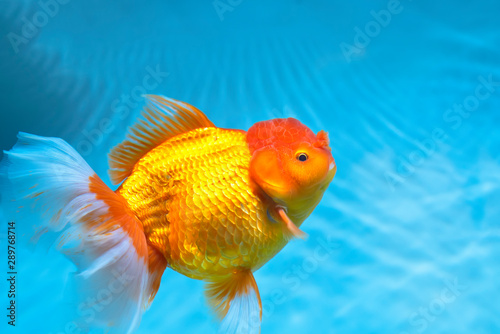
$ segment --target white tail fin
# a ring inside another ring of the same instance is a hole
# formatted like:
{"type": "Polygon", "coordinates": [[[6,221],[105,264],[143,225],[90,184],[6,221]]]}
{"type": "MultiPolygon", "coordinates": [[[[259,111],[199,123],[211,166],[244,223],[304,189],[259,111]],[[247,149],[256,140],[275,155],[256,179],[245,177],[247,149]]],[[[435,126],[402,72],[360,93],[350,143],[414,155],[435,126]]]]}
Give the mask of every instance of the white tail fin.
{"type": "Polygon", "coordinates": [[[71,146],[61,139],[41,137],[20,132],[18,142],[11,151],[7,152],[0,166],[0,179],[11,184],[13,189],[12,200],[16,200],[16,205],[25,204],[23,210],[33,206],[40,214],[40,226],[42,232],[60,232],[57,248],[71,259],[79,270],[75,276],[82,299],[77,311],[81,318],[75,321],[83,332],[94,329],[103,330],[107,333],[130,333],[139,326],[142,313],[156,292],[159,285],[159,279],[166,265],[163,259],[158,260],[156,252],[148,248],[142,225],[128,208],[124,199],[115,193],[102,182],[84,160],[71,146]],[[152,254],[155,258],[155,272],[150,272],[149,259],[152,254]]]}

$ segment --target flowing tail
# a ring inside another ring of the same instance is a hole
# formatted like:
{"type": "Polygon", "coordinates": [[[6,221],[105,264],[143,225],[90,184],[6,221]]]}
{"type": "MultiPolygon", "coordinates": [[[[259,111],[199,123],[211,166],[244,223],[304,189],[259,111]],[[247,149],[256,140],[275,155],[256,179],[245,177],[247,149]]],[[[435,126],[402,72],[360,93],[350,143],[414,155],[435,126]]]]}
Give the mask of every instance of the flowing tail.
{"type": "Polygon", "coordinates": [[[138,327],[143,312],[149,305],[158,290],[162,274],[166,267],[166,261],[162,255],[148,245],[141,223],[129,209],[124,199],[107,187],[78,153],[62,139],[41,137],[20,132],[18,141],[11,151],[6,152],[0,166],[0,181],[12,188],[12,198],[23,211],[33,205],[40,214],[39,234],[46,232],[60,232],[57,244],[57,248],[73,261],[78,269],[76,277],[83,300],[79,305],[77,311],[81,318],[75,321],[83,332],[95,329],[103,330],[107,333],[131,333],[138,327]]]}

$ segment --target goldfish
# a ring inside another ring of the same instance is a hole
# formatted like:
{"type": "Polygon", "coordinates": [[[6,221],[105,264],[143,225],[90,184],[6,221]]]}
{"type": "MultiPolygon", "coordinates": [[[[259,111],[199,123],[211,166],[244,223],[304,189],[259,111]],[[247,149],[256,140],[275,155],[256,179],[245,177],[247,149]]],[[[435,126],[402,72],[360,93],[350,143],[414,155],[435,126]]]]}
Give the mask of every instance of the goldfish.
{"type": "Polygon", "coordinates": [[[161,96],[147,95],[144,110],[136,123],[129,128],[125,140],[112,149],[108,156],[110,181],[118,187],[113,191],[71,146],[61,139],[19,133],[16,145],[5,153],[0,169],[0,178],[12,188],[11,197],[16,203],[26,201],[31,205],[20,206],[19,211],[31,206],[35,213],[41,212],[35,235],[39,238],[46,233],[54,233],[58,237],[56,245],[78,268],[76,279],[93,302],[80,303],[78,325],[82,330],[105,329],[107,333],[132,333],[138,326],[143,314],[155,297],[167,267],[183,275],[206,283],[205,292],[208,304],[221,322],[220,326],[222,333],[259,333],[262,319],[262,305],[254,273],[277,254],[291,239],[307,237],[300,228],[305,219],[313,212],[336,173],[336,164],[332,155],[327,132],[321,131],[316,134],[301,122],[292,118],[267,120],[256,123],[246,131],[216,127],[199,109],[184,102],[161,96]],[[101,310],[88,316],[98,304],[101,310]]]}

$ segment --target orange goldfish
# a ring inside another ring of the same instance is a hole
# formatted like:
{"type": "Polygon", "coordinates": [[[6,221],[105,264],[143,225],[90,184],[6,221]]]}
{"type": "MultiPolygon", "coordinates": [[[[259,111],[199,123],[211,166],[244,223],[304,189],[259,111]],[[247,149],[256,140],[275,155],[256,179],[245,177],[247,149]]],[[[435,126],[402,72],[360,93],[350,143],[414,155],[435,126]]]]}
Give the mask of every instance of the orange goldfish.
{"type": "Polygon", "coordinates": [[[16,202],[27,201],[44,214],[40,219],[41,233],[51,231],[60,233],[57,247],[75,263],[78,269],[77,277],[88,299],[77,307],[81,318],[76,323],[81,329],[106,328],[108,333],[131,333],[138,327],[143,312],[151,303],[159,288],[162,275],[167,266],[183,275],[206,282],[206,296],[210,306],[220,318],[222,331],[226,333],[260,333],[262,307],[258,289],[253,273],[271,259],[294,237],[304,238],[305,234],[299,228],[318,204],[336,172],[336,165],[332,156],[327,132],[315,133],[294,118],[275,119],[254,124],[248,131],[218,128],[201,111],[186,103],[164,97],[147,95],[147,104],[139,121],[130,128],[126,139],[109,153],[110,177],[114,184],[120,184],[116,192],[110,189],[71,146],[62,140],[20,133],[18,142],[5,156],[0,169],[0,177],[12,186],[16,202]]]}

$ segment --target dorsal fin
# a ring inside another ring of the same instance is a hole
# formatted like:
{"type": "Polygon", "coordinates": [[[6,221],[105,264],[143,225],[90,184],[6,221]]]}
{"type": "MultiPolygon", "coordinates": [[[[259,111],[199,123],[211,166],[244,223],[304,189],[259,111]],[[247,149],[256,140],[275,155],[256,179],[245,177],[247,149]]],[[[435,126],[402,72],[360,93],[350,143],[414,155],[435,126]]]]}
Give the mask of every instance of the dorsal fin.
{"type": "Polygon", "coordinates": [[[126,139],[121,143],[112,149],[108,156],[110,169],[109,175],[113,184],[117,184],[121,182],[130,175],[136,163],[148,152],[165,141],[177,135],[199,128],[210,127],[214,127],[214,124],[198,109],[184,102],[160,96],[152,95],[145,95],[147,103],[141,115],[142,116],[133,126],[128,129],[128,133],[126,139]]]}

